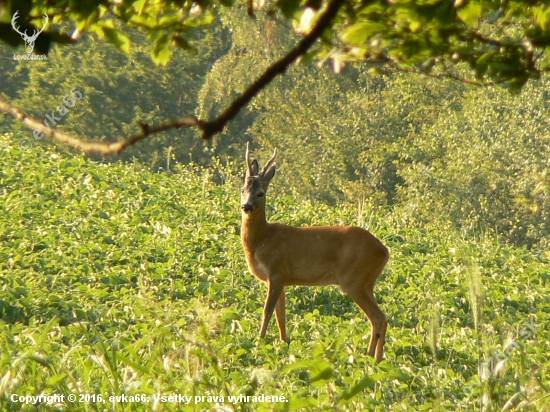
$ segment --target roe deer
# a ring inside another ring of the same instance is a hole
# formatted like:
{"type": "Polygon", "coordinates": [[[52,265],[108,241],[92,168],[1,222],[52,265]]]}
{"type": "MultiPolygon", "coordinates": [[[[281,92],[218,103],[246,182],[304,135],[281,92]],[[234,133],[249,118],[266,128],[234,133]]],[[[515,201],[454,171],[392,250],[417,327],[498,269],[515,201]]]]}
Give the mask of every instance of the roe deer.
{"type": "Polygon", "coordinates": [[[368,316],[373,328],[368,353],[380,362],[383,358],[387,322],[385,316],[375,301],[373,289],[389,258],[389,251],[379,240],[366,230],[358,227],[342,227],[336,226],[299,228],[277,223],[267,223],[265,209],[267,188],[275,173],[277,149],[260,173],[257,160],[250,161],[250,151],[247,143],[245,160],[247,167],[241,195],[242,222],[241,237],[248,266],[251,272],[258,278],[268,283],[268,293],[264,308],[260,337],[264,339],[269,321],[275,311],[281,339],[286,342],[285,287],[291,285],[315,286],[320,285],[339,285],[342,291],[350,296],[368,316]]]}

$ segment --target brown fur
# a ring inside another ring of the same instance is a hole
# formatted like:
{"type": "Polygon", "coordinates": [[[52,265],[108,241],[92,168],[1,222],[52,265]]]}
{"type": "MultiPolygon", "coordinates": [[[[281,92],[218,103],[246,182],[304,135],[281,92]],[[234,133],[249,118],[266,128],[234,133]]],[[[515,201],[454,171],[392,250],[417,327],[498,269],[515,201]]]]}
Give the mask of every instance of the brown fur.
{"type": "Polygon", "coordinates": [[[275,172],[275,154],[260,173],[256,160],[250,163],[247,145],[247,174],[241,196],[242,220],[241,238],[248,266],[251,272],[261,280],[268,283],[268,294],[264,309],[264,314],[260,335],[265,338],[268,322],[275,311],[281,339],[286,341],[285,320],[285,287],[292,285],[314,286],[337,285],[357,303],[370,319],[373,330],[368,352],[369,356],[375,356],[378,361],[382,361],[387,323],[385,316],[376,303],[373,292],[374,286],[389,259],[388,249],[374,236],[363,228],[347,226],[310,227],[300,228],[277,223],[267,223],[265,212],[265,203],[267,187],[275,172]]]}

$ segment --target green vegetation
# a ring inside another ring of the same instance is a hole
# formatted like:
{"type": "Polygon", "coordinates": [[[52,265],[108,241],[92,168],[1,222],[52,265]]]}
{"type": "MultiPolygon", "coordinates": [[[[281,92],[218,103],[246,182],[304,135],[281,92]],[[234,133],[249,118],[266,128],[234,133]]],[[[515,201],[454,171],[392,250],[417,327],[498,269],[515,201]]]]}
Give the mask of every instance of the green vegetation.
{"type": "Polygon", "coordinates": [[[29,406],[11,400],[11,395],[70,394],[96,396],[79,402],[40,406],[40,410],[283,410],[439,410],[468,411],[473,409],[539,411],[550,407],[550,363],[548,359],[550,296],[550,254],[547,250],[508,246],[489,234],[467,238],[442,218],[422,226],[409,225],[409,217],[399,208],[375,209],[343,202],[334,207],[292,195],[278,179],[290,171],[284,162],[273,183],[268,206],[269,219],[295,225],[354,224],[368,228],[391,248],[392,260],[376,289],[377,298],[389,321],[386,361],[378,365],[365,355],[370,329],[367,319],[348,297],[333,288],[292,288],[287,295],[289,345],[280,342],[273,322],[265,342],[257,338],[266,287],[247,273],[239,238],[238,189],[241,183],[242,161],[214,160],[210,169],[194,165],[178,165],[174,173],[154,173],[138,162],[103,164],[77,156],[68,156],[41,146],[21,147],[19,138],[7,133],[0,140],[0,263],[0,314],[1,318],[0,403],[9,410],[29,410],[29,406]],[[207,398],[198,404],[141,402],[110,403],[109,396],[175,394],[190,396],[225,396],[223,403],[207,398]],[[229,403],[228,396],[285,396],[289,403],[229,403]]]}
{"type": "Polygon", "coordinates": [[[517,92],[530,80],[537,80],[550,68],[550,6],[544,2],[529,0],[426,0],[420,1],[344,0],[288,0],[271,2],[240,0],[201,1],[185,0],[131,0],[107,3],[101,0],[91,0],[84,3],[68,3],[64,0],[34,0],[23,2],[9,1],[0,8],[0,41],[11,46],[22,46],[26,44],[21,35],[26,31],[45,29],[35,48],[38,54],[47,54],[53,45],[59,44],[66,48],[83,33],[92,33],[98,38],[107,40],[122,53],[131,55],[133,43],[128,30],[146,33],[148,42],[151,46],[150,57],[157,65],[169,64],[176,48],[189,52],[195,51],[192,40],[197,31],[215,24],[225,11],[247,11],[248,21],[258,16],[292,21],[294,31],[305,34],[320,20],[318,16],[328,10],[333,10],[332,18],[324,22],[320,35],[323,41],[314,42],[303,51],[305,58],[332,62],[337,70],[344,64],[368,62],[373,69],[397,68],[444,76],[473,78],[503,83],[512,91],[517,92]],[[18,34],[11,27],[14,12],[18,12],[18,34]],[[54,15],[49,26],[45,25],[44,15],[54,15]]]}
{"type": "MultiPolygon", "coordinates": [[[[408,411],[542,411],[550,409],[549,358],[550,270],[549,79],[526,83],[546,70],[550,7],[543,5],[528,7],[521,1],[395,1],[348,3],[318,45],[256,96],[218,136],[203,143],[197,129],[179,129],[153,135],[117,156],[103,159],[37,139],[19,123],[0,117],[0,340],[0,410],[233,411],[271,410],[408,411]],[[247,271],[240,242],[239,188],[244,170],[243,153],[246,140],[263,159],[279,147],[278,173],[269,192],[268,219],[295,225],[357,225],[369,229],[391,249],[391,260],[374,292],[389,321],[385,361],[379,364],[366,356],[371,326],[361,310],[336,288],[291,288],[287,293],[289,345],[280,342],[274,321],[264,342],[257,339],[266,288],[247,271]],[[503,82],[504,87],[481,88],[448,79],[435,79],[397,70],[403,70],[503,82]],[[23,405],[18,396],[64,395],[66,401],[53,405],[23,405]],[[229,396],[284,396],[288,402],[231,402],[229,396]],[[192,396],[190,403],[155,401],[154,395],[192,396]],[[133,402],[110,402],[110,396],[134,396],[133,402]]],[[[58,8],[36,51],[50,47],[47,61],[1,61],[0,97],[40,120],[56,111],[73,89],[83,96],[61,118],[57,128],[86,138],[113,141],[138,131],[141,123],[153,124],[187,114],[212,120],[273,63],[301,39],[281,14],[300,22],[304,4],[288,0],[274,3],[279,11],[258,8],[252,20],[240,4],[201,2],[202,10],[189,2],[139,1],[71,9],[77,2],[58,8]],[[75,24],[83,32],[79,43],[63,46],[75,24]]],[[[38,25],[41,14],[62,1],[33,0],[34,9],[20,10],[20,22],[38,25]]],[[[10,25],[12,9],[0,6],[0,40],[12,45],[22,42],[10,25]]],[[[9,56],[15,49],[0,43],[0,56],[9,56]]]]}
{"type": "MultiPolygon", "coordinates": [[[[280,184],[304,195],[316,203],[335,205],[341,202],[367,202],[370,207],[397,207],[409,226],[427,225],[436,214],[466,236],[473,237],[486,233],[519,246],[545,248],[550,237],[550,189],[547,154],[550,150],[548,79],[526,85],[520,95],[511,95],[503,88],[482,88],[445,79],[434,79],[411,74],[365,75],[366,65],[345,68],[338,77],[327,67],[317,68],[304,64],[292,68],[264,91],[216,138],[203,143],[197,130],[181,129],[155,135],[122,153],[120,159],[127,161],[137,160],[155,170],[173,169],[176,164],[193,162],[208,167],[213,156],[241,159],[245,140],[250,140],[270,151],[277,145],[285,155],[281,160],[291,165],[278,179],[280,184]]],[[[30,115],[42,120],[61,104],[63,96],[75,89],[84,95],[61,120],[60,129],[91,139],[116,140],[137,131],[140,121],[152,124],[184,114],[194,113],[201,118],[212,118],[248,86],[271,61],[279,57],[297,39],[286,27],[262,15],[253,21],[243,13],[229,8],[221,16],[221,22],[195,38],[191,43],[199,52],[195,55],[175,52],[168,67],[155,67],[147,56],[148,47],[142,35],[131,37],[135,49],[131,58],[121,55],[110,44],[87,37],[69,51],[61,48],[52,49],[49,61],[26,64],[7,61],[6,82],[0,85],[0,92],[30,115]]],[[[0,132],[22,131],[17,136],[26,145],[51,145],[49,141],[38,141],[18,124],[5,117],[0,119],[0,132]]],[[[8,47],[2,47],[0,53],[8,53],[8,47]]],[[[120,160],[114,156],[106,161],[120,160]]]]}

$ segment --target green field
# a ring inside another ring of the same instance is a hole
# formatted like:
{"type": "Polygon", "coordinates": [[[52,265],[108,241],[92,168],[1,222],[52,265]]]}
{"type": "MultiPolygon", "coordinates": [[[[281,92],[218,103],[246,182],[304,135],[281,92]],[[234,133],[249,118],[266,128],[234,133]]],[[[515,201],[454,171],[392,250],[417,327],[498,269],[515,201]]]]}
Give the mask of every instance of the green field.
{"type": "Polygon", "coordinates": [[[66,156],[40,145],[21,146],[19,137],[7,134],[0,139],[0,348],[0,402],[4,410],[161,411],[289,411],[293,410],[362,411],[461,411],[480,410],[539,411],[550,410],[549,316],[550,312],[550,251],[509,246],[488,234],[470,238],[443,220],[415,227],[401,211],[340,202],[333,207],[287,194],[274,178],[268,202],[268,220],[295,225],[359,225],[371,231],[391,249],[391,259],[375,290],[376,297],[389,322],[385,361],[379,364],[366,356],[371,326],[362,311],[336,288],[289,288],[287,295],[287,330],[291,344],[281,342],[273,319],[264,342],[257,337],[267,287],[248,273],[240,242],[239,190],[244,162],[215,161],[210,169],[192,165],[178,166],[173,173],[155,173],[139,163],[98,163],[79,156],[66,156]],[[63,402],[24,404],[24,396],[63,395],[63,402]]]}

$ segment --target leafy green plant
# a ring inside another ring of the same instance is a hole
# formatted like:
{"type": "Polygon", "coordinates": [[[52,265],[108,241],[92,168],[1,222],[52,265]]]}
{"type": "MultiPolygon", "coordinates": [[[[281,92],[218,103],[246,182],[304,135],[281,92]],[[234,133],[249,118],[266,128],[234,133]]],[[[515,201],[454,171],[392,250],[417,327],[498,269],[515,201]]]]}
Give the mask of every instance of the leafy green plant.
{"type": "Polygon", "coordinates": [[[538,411],[548,407],[550,365],[547,360],[550,254],[545,250],[517,248],[501,243],[489,234],[474,239],[461,234],[444,217],[423,227],[408,226],[408,217],[398,210],[358,209],[355,201],[331,207],[279,193],[269,202],[268,219],[295,225],[357,224],[362,222],[391,248],[391,263],[377,286],[377,298],[389,321],[385,361],[377,365],[366,354],[371,326],[349,298],[332,288],[292,288],[287,296],[289,345],[278,340],[271,329],[265,342],[258,340],[257,331],[266,290],[247,271],[240,244],[238,196],[241,164],[219,162],[214,169],[179,164],[173,173],[154,173],[139,162],[102,164],[80,157],[66,156],[44,147],[19,147],[19,137],[3,134],[0,141],[0,333],[0,404],[8,410],[27,410],[31,407],[17,400],[20,396],[65,395],[65,402],[39,405],[42,410],[229,410],[233,411],[338,410],[441,410],[468,411],[474,408],[538,411]],[[509,347],[512,338],[517,344],[501,369],[487,379],[479,365],[509,347]],[[482,304],[473,309],[468,265],[475,264],[482,304]],[[538,326],[531,335],[522,334],[522,327],[532,320],[538,326]],[[192,397],[190,402],[167,400],[178,395],[192,397]],[[285,401],[261,402],[268,395],[285,401]],[[70,394],[78,395],[75,401],[66,402],[70,394]]]}

